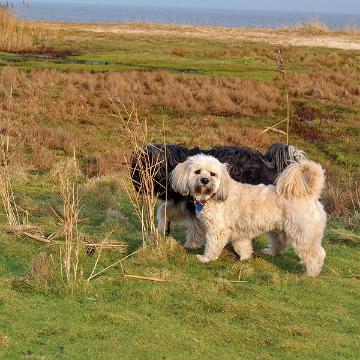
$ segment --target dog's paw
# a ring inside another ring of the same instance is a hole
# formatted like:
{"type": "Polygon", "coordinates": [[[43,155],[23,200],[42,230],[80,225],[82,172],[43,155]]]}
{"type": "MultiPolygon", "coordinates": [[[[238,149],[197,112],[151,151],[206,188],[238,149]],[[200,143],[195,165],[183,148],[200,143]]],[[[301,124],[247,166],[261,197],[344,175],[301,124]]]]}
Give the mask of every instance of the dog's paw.
{"type": "Polygon", "coordinates": [[[207,262],[211,261],[209,258],[203,255],[196,255],[196,256],[200,262],[205,263],[209,263],[207,262]]]}
{"type": "Polygon", "coordinates": [[[158,226],[158,230],[160,234],[167,236],[169,236],[170,232],[170,223],[164,224],[166,223],[160,222],[159,222],[158,226]]]}
{"type": "Polygon", "coordinates": [[[260,251],[264,254],[267,255],[274,256],[274,255],[270,247],[265,247],[267,248],[264,248],[260,251]]]}
{"type": "Polygon", "coordinates": [[[249,253],[251,254],[241,255],[240,257],[240,261],[245,261],[251,259],[252,259],[253,255],[253,253],[249,253]]]}

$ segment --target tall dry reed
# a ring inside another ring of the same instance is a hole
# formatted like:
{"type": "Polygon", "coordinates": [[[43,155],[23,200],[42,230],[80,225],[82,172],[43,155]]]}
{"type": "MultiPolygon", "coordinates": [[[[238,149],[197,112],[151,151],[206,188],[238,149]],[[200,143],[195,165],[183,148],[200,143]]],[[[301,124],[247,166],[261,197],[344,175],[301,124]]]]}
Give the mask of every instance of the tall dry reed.
{"type": "Polygon", "coordinates": [[[5,135],[0,137],[0,152],[1,160],[0,173],[0,193],[2,201],[8,224],[12,228],[16,228],[20,226],[21,222],[19,212],[19,208],[16,203],[13,191],[11,182],[12,178],[12,171],[10,168],[10,139],[9,135],[5,135]]]}
{"type": "MultiPolygon", "coordinates": [[[[8,2],[0,2],[0,51],[18,53],[37,52],[45,50],[49,50],[51,44],[54,39],[61,37],[61,33],[56,30],[42,29],[36,26],[29,20],[22,20],[18,18],[13,5],[8,2]]],[[[24,0],[23,6],[27,8],[29,6],[24,0]]]]}
{"type": "Polygon", "coordinates": [[[284,55],[281,49],[278,49],[277,58],[277,72],[279,73],[281,81],[281,92],[284,94],[286,107],[286,118],[269,127],[266,127],[263,132],[271,131],[279,133],[285,135],[286,144],[289,144],[290,122],[290,106],[289,89],[289,85],[285,65],[284,55]],[[280,124],[281,125],[285,123],[287,129],[283,130],[279,129],[280,124]]]}
{"type": "MultiPolygon", "coordinates": [[[[141,192],[135,191],[133,185],[128,181],[124,182],[123,185],[133,206],[134,211],[140,222],[142,234],[143,246],[150,244],[158,245],[161,239],[159,232],[156,225],[156,209],[157,197],[154,190],[155,186],[155,176],[165,156],[154,159],[149,157],[149,155],[145,150],[145,146],[151,142],[146,118],[142,121],[139,117],[136,108],[133,103],[130,108],[125,107],[120,100],[115,98],[113,100],[119,110],[115,116],[120,122],[122,130],[122,135],[128,151],[125,155],[125,162],[129,171],[130,178],[135,167],[139,173],[139,182],[137,185],[141,192]],[[130,163],[131,154],[134,158],[136,165],[130,163]]],[[[165,144],[165,136],[163,132],[164,142],[165,144]]]]}
{"type": "Polygon", "coordinates": [[[0,50],[7,52],[24,52],[29,50],[33,48],[34,44],[34,36],[31,30],[25,26],[23,22],[16,18],[16,16],[12,6],[7,3],[0,3],[0,50]]]}
{"type": "Polygon", "coordinates": [[[81,245],[82,243],[79,228],[80,200],[79,179],[80,172],[75,153],[73,157],[61,163],[54,169],[53,178],[57,180],[62,201],[62,213],[59,217],[64,235],[65,243],[60,246],[61,274],[63,279],[69,286],[73,290],[77,287],[83,276],[83,272],[79,264],[81,245]]]}

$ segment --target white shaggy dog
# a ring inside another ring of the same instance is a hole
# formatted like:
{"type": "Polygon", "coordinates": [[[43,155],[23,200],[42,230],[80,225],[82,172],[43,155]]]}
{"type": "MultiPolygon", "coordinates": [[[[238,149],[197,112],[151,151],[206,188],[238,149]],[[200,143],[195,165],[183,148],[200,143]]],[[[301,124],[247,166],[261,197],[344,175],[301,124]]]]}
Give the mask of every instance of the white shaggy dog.
{"type": "Polygon", "coordinates": [[[205,263],[217,259],[227,243],[230,242],[242,261],[252,256],[252,239],[267,231],[270,244],[263,252],[273,255],[281,254],[287,243],[291,244],[305,267],[307,275],[316,276],[320,273],[326,254],[321,244],[326,222],[326,214],[319,200],[324,183],[324,171],[320,165],[308,160],[292,164],[279,175],[276,186],[270,185],[253,185],[243,184],[232,180],[227,171],[226,166],[213,157],[201,154],[190,157],[185,162],[178,164],[171,174],[171,184],[174,190],[184,195],[191,195],[195,198],[196,215],[204,225],[205,231],[205,250],[204,255],[198,255],[199,260],[205,263]]]}

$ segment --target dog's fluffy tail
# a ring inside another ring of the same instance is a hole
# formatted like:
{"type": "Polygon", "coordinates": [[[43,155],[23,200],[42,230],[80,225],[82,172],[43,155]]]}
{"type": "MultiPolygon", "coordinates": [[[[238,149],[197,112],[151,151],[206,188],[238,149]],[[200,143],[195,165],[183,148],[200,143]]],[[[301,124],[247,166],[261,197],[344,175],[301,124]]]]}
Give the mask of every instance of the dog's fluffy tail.
{"type": "Polygon", "coordinates": [[[309,160],[301,160],[299,163],[295,162],[287,167],[278,177],[276,183],[276,188],[278,193],[288,199],[317,199],[320,197],[324,184],[325,177],[324,176],[324,171],[321,165],[309,160]]]}

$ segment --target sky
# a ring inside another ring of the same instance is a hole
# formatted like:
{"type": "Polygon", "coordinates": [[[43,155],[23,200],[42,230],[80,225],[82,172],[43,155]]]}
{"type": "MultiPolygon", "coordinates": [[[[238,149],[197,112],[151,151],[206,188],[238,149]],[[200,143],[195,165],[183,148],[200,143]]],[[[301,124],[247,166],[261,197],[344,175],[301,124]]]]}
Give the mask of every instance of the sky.
{"type": "MultiPolygon", "coordinates": [[[[148,6],[168,6],[187,7],[210,8],[236,9],[247,10],[267,10],[300,11],[318,13],[322,12],[329,13],[347,13],[349,14],[360,13],[360,0],[220,0],[146,0],[102,0],[101,4],[112,4],[148,6]]],[[[82,4],[101,3],[97,0],[36,0],[32,2],[44,2],[51,3],[52,1],[61,2],[84,3],[82,4]]],[[[32,1],[29,0],[30,6],[32,1]]]]}

